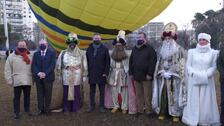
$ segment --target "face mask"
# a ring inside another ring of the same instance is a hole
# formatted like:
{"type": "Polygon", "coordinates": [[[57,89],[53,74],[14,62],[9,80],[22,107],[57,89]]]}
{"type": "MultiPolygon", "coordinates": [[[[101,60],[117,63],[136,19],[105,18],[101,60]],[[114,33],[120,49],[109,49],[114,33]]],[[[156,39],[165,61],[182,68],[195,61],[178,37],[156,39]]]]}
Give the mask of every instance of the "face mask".
{"type": "Polygon", "coordinates": [[[94,42],[93,40],[94,44],[99,45],[101,41],[99,40],[94,40],[94,42]]]}
{"type": "Polygon", "coordinates": [[[74,49],[76,46],[76,44],[74,43],[70,43],[69,46],[69,48],[74,49]]]}
{"type": "Polygon", "coordinates": [[[24,52],[28,49],[24,48],[18,48],[19,51],[23,53],[24,52]]]}
{"type": "Polygon", "coordinates": [[[146,41],[139,39],[141,40],[137,40],[137,45],[141,45],[146,41]]]}
{"type": "Polygon", "coordinates": [[[44,51],[46,49],[46,45],[44,44],[40,44],[39,49],[40,47],[40,50],[44,51]]]}
{"type": "Polygon", "coordinates": [[[123,38],[119,38],[119,42],[124,45],[126,45],[126,43],[124,39],[123,38]]]}

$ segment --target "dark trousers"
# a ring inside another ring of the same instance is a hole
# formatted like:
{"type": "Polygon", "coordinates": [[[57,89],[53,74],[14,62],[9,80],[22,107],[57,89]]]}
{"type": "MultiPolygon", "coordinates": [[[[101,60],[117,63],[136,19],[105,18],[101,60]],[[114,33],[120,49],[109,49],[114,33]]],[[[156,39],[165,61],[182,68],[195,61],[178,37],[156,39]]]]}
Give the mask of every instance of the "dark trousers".
{"type": "Polygon", "coordinates": [[[221,118],[220,119],[223,124],[224,122],[224,78],[220,78],[221,90],[221,118]]]}
{"type": "MultiPolygon", "coordinates": [[[[90,107],[93,108],[95,107],[95,98],[96,88],[96,84],[90,84],[90,107]]],[[[97,84],[100,92],[100,102],[99,107],[105,108],[104,107],[104,103],[105,89],[105,84],[97,84]]]]}
{"type": "Polygon", "coordinates": [[[51,82],[44,82],[42,79],[40,82],[36,84],[37,90],[37,95],[38,105],[38,109],[43,112],[50,112],[50,106],[51,102],[52,94],[53,83],[51,82]]]}
{"type": "Polygon", "coordinates": [[[14,87],[14,99],[13,97],[14,112],[15,114],[19,114],[20,112],[20,99],[21,93],[23,90],[24,100],[24,108],[25,112],[29,112],[30,110],[30,98],[31,86],[16,86],[18,87],[14,87]]]}

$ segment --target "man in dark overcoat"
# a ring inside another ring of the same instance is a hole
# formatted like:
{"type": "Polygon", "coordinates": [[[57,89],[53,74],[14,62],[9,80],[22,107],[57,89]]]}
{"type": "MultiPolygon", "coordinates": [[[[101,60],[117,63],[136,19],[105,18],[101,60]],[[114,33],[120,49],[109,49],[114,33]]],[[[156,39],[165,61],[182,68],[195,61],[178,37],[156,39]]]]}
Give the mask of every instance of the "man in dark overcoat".
{"type": "Polygon", "coordinates": [[[88,65],[88,75],[90,87],[90,106],[87,112],[92,112],[95,108],[95,101],[96,85],[98,85],[100,93],[100,101],[99,108],[100,112],[105,112],[104,106],[104,102],[105,86],[110,67],[110,58],[108,49],[101,43],[101,37],[99,33],[95,33],[93,37],[93,42],[88,48],[86,52],[87,61],[88,65]]]}

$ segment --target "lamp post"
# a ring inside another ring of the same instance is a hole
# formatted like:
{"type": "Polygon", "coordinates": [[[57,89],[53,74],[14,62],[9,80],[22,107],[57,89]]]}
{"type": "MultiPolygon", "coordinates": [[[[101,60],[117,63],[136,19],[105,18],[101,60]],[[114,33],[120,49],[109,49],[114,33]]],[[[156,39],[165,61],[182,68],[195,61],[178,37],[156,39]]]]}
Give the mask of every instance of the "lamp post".
{"type": "Polygon", "coordinates": [[[9,42],[8,29],[7,19],[6,12],[6,0],[3,0],[3,15],[4,25],[4,29],[6,40],[6,49],[9,50],[9,42]]]}
{"type": "Polygon", "coordinates": [[[221,8],[224,8],[224,0],[223,0],[222,5],[223,7],[221,8]]]}

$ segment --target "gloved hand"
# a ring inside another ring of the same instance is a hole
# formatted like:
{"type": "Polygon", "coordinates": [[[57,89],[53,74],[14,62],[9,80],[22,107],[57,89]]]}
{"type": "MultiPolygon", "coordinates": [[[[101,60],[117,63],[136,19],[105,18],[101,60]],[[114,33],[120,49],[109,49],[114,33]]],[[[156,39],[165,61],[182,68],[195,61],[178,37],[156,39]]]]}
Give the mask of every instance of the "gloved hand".
{"type": "Polygon", "coordinates": [[[169,79],[171,78],[172,74],[169,72],[164,72],[163,75],[164,78],[169,79]]]}
{"type": "Polygon", "coordinates": [[[148,75],[146,77],[147,80],[152,80],[152,76],[148,75]]]}
{"type": "Polygon", "coordinates": [[[87,81],[87,77],[83,77],[83,82],[86,82],[87,81]]]}

